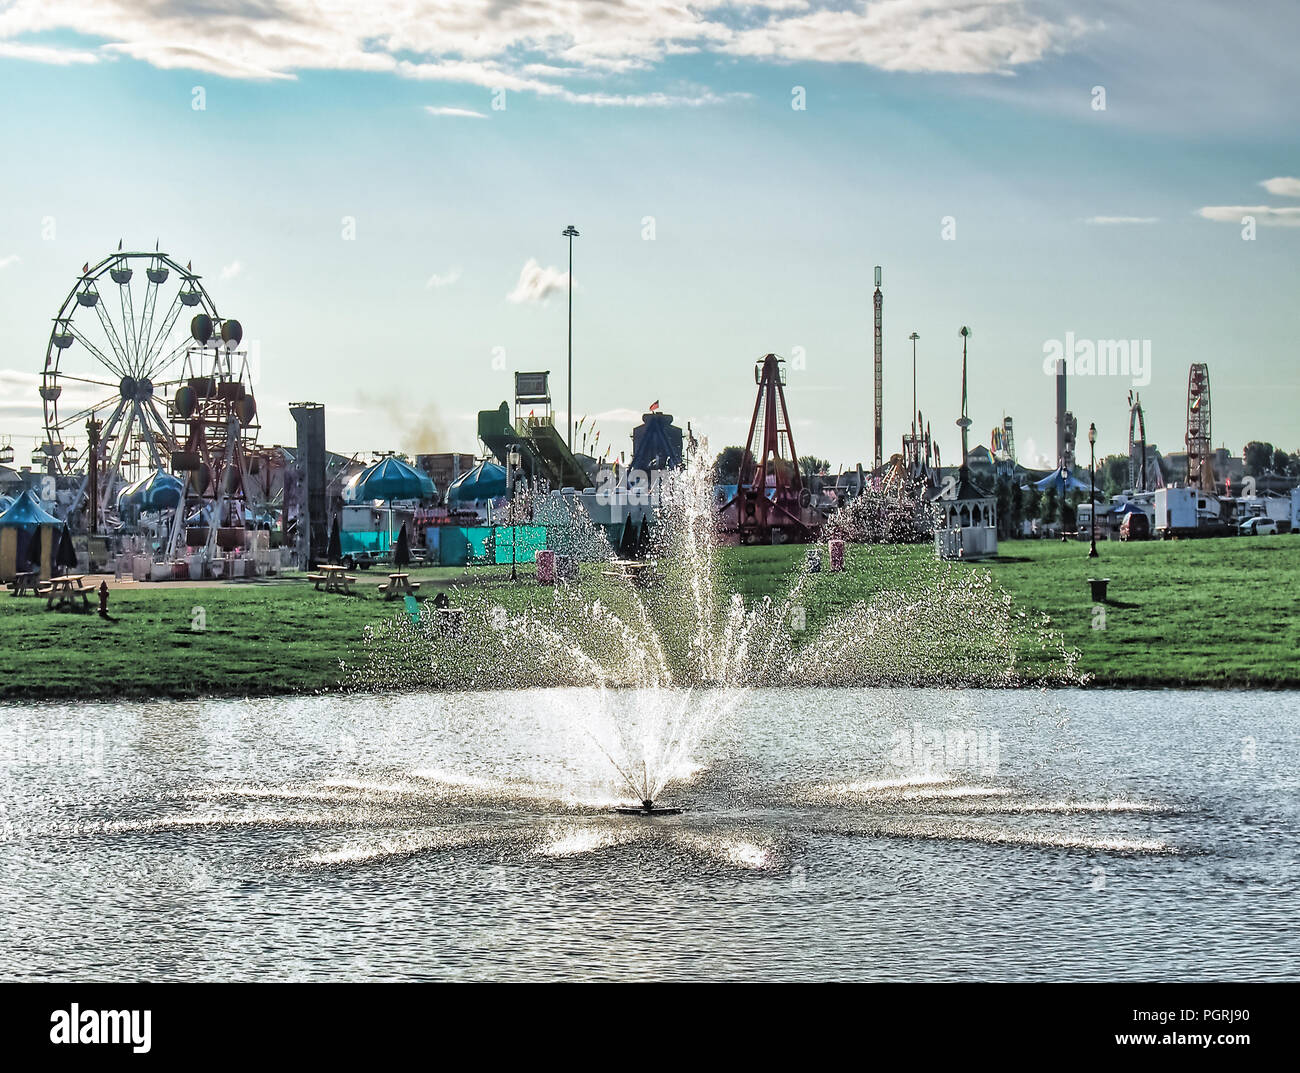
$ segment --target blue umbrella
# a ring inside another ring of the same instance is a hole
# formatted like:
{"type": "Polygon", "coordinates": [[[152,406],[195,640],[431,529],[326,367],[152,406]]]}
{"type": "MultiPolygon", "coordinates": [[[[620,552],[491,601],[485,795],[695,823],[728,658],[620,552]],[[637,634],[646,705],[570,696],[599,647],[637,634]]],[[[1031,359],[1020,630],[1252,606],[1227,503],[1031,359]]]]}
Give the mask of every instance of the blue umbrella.
{"type": "Polygon", "coordinates": [[[377,500],[389,501],[389,546],[392,546],[392,513],[391,502],[396,499],[427,499],[436,495],[436,486],[429,476],[391,455],[363,470],[348,486],[351,500],[363,502],[377,500]]]}
{"type": "Polygon", "coordinates": [[[436,493],[436,486],[427,474],[417,470],[393,456],[389,456],[363,470],[350,484],[355,501],[411,499],[424,499],[433,497],[436,493]]]}
{"type": "Polygon", "coordinates": [[[448,488],[447,497],[449,503],[455,503],[497,499],[505,495],[507,491],[507,475],[505,467],[485,460],[456,479],[448,488]]]}

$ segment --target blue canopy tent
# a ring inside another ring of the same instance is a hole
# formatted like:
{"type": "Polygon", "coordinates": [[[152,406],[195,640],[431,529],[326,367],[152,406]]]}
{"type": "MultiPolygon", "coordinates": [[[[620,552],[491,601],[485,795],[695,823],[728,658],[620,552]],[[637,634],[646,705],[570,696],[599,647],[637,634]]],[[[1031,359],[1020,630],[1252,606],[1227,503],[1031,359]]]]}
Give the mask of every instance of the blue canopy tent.
{"type": "Polygon", "coordinates": [[[349,483],[353,500],[359,502],[379,500],[390,501],[404,499],[429,499],[436,495],[436,487],[432,479],[425,473],[414,468],[397,458],[389,456],[366,468],[349,483]]]}
{"type": "Polygon", "coordinates": [[[44,510],[31,490],[24,490],[0,516],[0,579],[8,580],[27,568],[29,563],[40,566],[42,575],[48,577],[53,571],[57,535],[64,525],[61,521],[44,510]]]}
{"type": "Polygon", "coordinates": [[[1033,484],[1040,491],[1046,491],[1054,487],[1059,495],[1075,490],[1088,491],[1090,486],[1088,482],[1080,479],[1067,468],[1061,467],[1033,484]]]}
{"type": "Polygon", "coordinates": [[[457,478],[448,488],[447,499],[449,504],[455,504],[479,501],[490,501],[507,495],[507,472],[504,466],[485,460],[457,478]]]}
{"type": "Polygon", "coordinates": [[[419,500],[432,499],[438,493],[435,484],[428,474],[414,468],[394,456],[388,456],[368,467],[350,481],[344,490],[344,498],[355,503],[382,500],[388,502],[389,518],[389,549],[393,547],[392,530],[392,500],[419,500]]]}
{"type": "Polygon", "coordinates": [[[182,481],[160,468],[146,474],[120,491],[117,497],[118,510],[131,509],[149,512],[174,509],[180,502],[183,489],[182,481]]]}

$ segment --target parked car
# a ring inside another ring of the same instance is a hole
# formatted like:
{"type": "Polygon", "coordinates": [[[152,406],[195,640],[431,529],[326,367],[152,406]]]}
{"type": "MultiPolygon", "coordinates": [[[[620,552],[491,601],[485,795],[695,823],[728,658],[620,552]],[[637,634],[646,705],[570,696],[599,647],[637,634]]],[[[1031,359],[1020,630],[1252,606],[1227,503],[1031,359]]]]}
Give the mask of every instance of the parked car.
{"type": "Polygon", "coordinates": [[[1120,541],[1151,539],[1151,529],[1149,520],[1146,514],[1140,511],[1135,511],[1127,513],[1120,526],[1120,541]]]}
{"type": "Polygon", "coordinates": [[[375,565],[385,561],[379,553],[366,550],[346,553],[342,557],[342,565],[347,569],[368,569],[371,565],[375,565]]]}
{"type": "Polygon", "coordinates": [[[1238,533],[1243,536],[1276,534],[1278,530],[1277,522],[1273,518],[1261,517],[1256,517],[1247,520],[1238,526],[1238,533]]]}

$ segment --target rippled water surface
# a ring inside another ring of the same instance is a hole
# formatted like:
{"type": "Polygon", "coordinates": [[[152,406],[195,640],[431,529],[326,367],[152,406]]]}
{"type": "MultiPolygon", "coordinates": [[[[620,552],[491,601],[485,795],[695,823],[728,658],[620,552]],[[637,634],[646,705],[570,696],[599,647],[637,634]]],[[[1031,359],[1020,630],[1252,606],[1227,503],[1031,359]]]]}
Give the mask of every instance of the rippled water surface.
{"type": "MultiPolygon", "coordinates": [[[[694,748],[660,798],[685,814],[651,819],[608,813],[628,796],[590,728],[636,698],[581,690],[74,706],[0,706],[0,971],[5,978],[141,979],[582,978],[1124,979],[1296,978],[1300,972],[1300,693],[755,690],[694,748]]],[[[688,705],[725,703],[701,692],[688,705]]]]}

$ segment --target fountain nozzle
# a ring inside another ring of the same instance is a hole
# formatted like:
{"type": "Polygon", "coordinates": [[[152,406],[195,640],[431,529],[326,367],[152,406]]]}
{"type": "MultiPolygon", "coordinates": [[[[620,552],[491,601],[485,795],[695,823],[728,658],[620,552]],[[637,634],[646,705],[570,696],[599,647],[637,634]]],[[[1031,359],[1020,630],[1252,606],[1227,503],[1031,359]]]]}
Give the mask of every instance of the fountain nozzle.
{"type": "Polygon", "coordinates": [[[647,798],[642,800],[642,805],[645,812],[653,812],[653,801],[647,798]]]}

